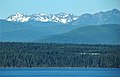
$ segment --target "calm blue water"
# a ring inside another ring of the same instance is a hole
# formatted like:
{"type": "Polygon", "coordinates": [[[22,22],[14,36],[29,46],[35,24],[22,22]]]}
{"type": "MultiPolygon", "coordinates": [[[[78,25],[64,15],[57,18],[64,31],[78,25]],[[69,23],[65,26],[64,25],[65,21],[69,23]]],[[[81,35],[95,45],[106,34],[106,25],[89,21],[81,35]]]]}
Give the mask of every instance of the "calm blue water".
{"type": "Polygon", "coordinates": [[[120,68],[0,68],[0,77],[120,77],[120,68]]]}

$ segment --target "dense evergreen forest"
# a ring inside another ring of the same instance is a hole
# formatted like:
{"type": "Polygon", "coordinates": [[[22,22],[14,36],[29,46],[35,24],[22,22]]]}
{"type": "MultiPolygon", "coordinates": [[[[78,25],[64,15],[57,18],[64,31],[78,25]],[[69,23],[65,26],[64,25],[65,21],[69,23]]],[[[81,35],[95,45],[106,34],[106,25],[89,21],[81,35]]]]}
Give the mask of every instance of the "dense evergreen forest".
{"type": "Polygon", "coordinates": [[[13,42],[0,42],[0,67],[95,67],[102,68],[100,67],[107,68],[105,67],[112,68],[120,68],[120,45],[101,45],[97,44],[93,45],[87,44],[68,44],[50,43],[31,43],[13,42]]]}

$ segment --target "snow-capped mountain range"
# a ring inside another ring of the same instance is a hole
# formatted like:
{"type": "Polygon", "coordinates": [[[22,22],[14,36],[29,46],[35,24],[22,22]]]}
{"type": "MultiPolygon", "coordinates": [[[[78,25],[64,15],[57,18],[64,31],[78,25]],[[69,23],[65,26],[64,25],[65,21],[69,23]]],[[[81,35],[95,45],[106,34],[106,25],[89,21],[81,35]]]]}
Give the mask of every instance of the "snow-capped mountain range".
{"type": "Polygon", "coordinates": [[[19,22],[26,22],[31,20],[43,22],[49,22],[62,23],[64,24],[69,23],[71,25],[94,25],[109,24],[120,24],[120,11],[117,9],[113,9],[105,12],[100,12],[93,14],[88,14],[88,13],[80,15],[81,16],[77,16],[73,14],[67,14],[62,12],[57,14],[48,14],[42,13],[29,15],[25,15],[20,13],[17,13],[14,15],[9,16],[6,20],[8,21],[19,22]]]}
{"type": "Polygon", "coordinates": [[[12,15],[7,18],[7,21],[13,21],[22,22],[26,22],[30,20],[33,20],[43,22],[53,22],[66,23],[70,22],[77,19],[79,17],[72,14],[67,14],[62,12],[58,14],[46,14],[42,13],[38,14],[26,15],[20,13],[16,13],[16,15],[12,15]]]}

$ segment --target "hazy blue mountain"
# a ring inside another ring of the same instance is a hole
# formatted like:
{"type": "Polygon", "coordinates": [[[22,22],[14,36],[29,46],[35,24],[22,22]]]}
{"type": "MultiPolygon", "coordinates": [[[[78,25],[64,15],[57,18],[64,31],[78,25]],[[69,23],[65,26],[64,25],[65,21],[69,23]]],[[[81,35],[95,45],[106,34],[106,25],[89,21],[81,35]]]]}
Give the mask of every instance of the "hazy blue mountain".
{"type": "Polygon", "coordinates": [[[51,22],[47,23],[45,22],[31,21],[22,23],[20,22],[12,22],[4,20],[0,20],[0,41],[25,41],[23,42],[28,41],[33,41],[33,40],[45,38],[47,36],[57,34],[64,33],[74,29],[77,27],[79,26],[72,26],[68,25],[56,24],[51,22]]]}
{"type": "Polygon", "coordinates": [[[0,40],[2,41],[6,41],[19,42],[29,42],[37,39],[41,39],[42,37],[46,37],[44,36],[48,34],[43,34],[42,32],[30,30],[16,30],[18,31],[14,31],[2,33],[1,34],[0,40]]]}
{"type": "Polygon", "coordinates": [[[120,25],[115,25],[115,24],[113,25],[103,25],[95,26],[97,25],[93,26],[81,27],[66,33],[56,35],[50,36],[45,39],[41,40],[37,40],[38,43],[38,41],[41,42],[47,42],[52,43],[50,42],[55,43],[76,43],[85,44],[83,43],[88,44],[92,44],[90,43],[95,44],[93,43],[98,44],[120,44],[120,25]]]}
{"type": "Polygon", "coordinates": [[[39,41],[54,42],[61,42],[66,43],[64,42],[73,43],[94,43],[92,42],[99,43],[118,43],[119,33],[120,29],[118,25],[102,25],[105,24],[120,24],[120,11],[116,9],[114,9],[109,11],[96,13],[94,14],[84,14],[80,16],[76,16],[72,14],[67,14],[62,12],[57,14],[44,14],[42,13],[38,14],[26,15],[18,13],[16,15],[12,15],[5,19],[4,20],[0,19],[0,41],[33,41],[38,39],[39,41]],[[77,30],[73,30],[77,28],[79,29],[77,30]],[[90,26],[90,25],[94,25],[95,26],[90,26]],[[53,37],[48,37],[51,36],[53,37]],[[89,27],[86,27],[87,26],[89,27]],[[78,28],[79,27],[81,28],[78,28]],[[74,31],[71,31],[72,30],[74,31]],[[44,40],[41,40],[42,39],[44,40]]]}
{"type": "Polygon", "coordinates": [[[116,9],[111,10],[109,11],[96,13],[92,15],[93,14],[90,14],[86,13],[88,14],[84,14],[80,16],[79,16],[77,20],[71,22],[71,24],[76,25],[95,25],[108,24],[120,24],[120,11],[116,9]]]}

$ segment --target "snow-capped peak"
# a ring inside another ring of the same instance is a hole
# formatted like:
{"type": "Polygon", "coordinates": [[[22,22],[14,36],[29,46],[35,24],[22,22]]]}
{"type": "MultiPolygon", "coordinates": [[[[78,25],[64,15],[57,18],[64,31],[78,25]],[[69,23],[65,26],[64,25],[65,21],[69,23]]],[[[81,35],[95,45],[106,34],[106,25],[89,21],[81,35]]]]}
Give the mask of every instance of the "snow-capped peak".
{"type": "Polygon", "coordinates": [[[12,21],[23,22],[27,22],[28,21],[30,17],[28,16],[26,16],[20,13],[16,13],[16,15],[9,16],[7,19],[8,21],[12,21]]]}
{"type": "Polygon", "coordinates": [[[46,22],[50,21],[51,22],[55,22],[64,23],[64,24],[72,21],[77,19],[79,17],[72,14],[68,14],[61,12],[62,13],[54,14],[48,14],[42,13],[29,15],[25,15],[20,13],[16,13],[16,14],[8,17],[7,20],[10,21],[24,22],[26,22],[30,20],[33,20],[42,22],[46,22]]]}
{"type": "Polygon", "coordinates": [[[17,13],[16,14],[17,17],[22,17],[23,15],[24,14],[20,14],[19,12],[17,13]]]}

